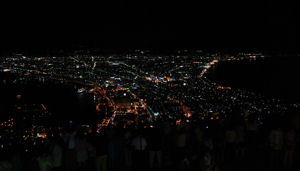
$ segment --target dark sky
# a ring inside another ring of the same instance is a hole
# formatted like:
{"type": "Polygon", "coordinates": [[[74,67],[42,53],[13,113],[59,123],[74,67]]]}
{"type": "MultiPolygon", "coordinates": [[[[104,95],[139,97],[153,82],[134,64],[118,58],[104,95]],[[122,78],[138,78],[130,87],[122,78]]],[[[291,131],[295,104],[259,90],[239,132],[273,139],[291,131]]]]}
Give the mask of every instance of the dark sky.
{"type": "Polygon", "coordinates": [[[296,6],[288,2],[275,0],[263,1],[223,1],[219,2],[212,0],[201,4],[182,2],[177,3],[175,2],[156,3],[152,1],[137,2],[117,1],[107,7],[99,5],[94,9],[88,10],[90,15],[86,16],[84,12],[75,12],[69,16],[63,17],[58,16],[62,25],[55,24],[56,20],[50,19],[40,20],[42,24],[27,22],[20,24],[16,29],[8,29],[1,31],[1,43],[3,48],[27,48],[36,49],[49,47],[51,48],[56,47],[60,48],[75,47],[79,45],[85,45],[90,47],[109,48],[133,48],[137,47],[152,48],[221,48],[244,48],[289,49],[295,50],[300,49],[298,27],[296,24],[298,20],[296,6]],[[30,28],[26,27],[29,23],[30,28]]]}

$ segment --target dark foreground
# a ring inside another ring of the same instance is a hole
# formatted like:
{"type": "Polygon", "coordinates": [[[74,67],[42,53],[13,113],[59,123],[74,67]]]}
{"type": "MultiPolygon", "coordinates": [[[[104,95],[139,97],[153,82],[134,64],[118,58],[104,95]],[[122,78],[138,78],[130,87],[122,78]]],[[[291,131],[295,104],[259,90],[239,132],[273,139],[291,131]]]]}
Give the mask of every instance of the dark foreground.
{"type": "MultiPolygon", "coordinates": [[[[219,170],[298,170],[300,167],[300,131],[290,123],[290,128],[281,128],[282,125],[276,121],[276,127],[271,123],[262,127],[257,127],[255,122],[250,120],[243,122],[231,122],[221,121],[210,123],[208,128],[206,123],[199,123],[196,125],[181,127],[174,124],[166,120],[155,128],[151,129],[135,128],[104,128],[100,134],[96,134],[91,130],[88,134],[75,125],[71,126],[62,134],[51,133],[53,137],[37,144],[34,150],[28,151],[25,146],[19,145],[11,151],[5,151],[6,144],[1,145],[1,155],[0,170],[26,170],[30,171],[45,170],[164,170],[168,169],[173,170],[210,170],[214,171],[219,170]]],[[[16,139],[8,143],[15,143],[16,139]]]]}

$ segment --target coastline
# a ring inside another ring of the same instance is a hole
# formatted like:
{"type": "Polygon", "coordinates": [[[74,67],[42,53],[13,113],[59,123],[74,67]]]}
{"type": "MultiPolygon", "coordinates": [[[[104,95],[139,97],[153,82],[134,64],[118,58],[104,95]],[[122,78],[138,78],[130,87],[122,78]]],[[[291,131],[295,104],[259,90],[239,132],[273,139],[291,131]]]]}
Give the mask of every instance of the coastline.
{"type": "Polygon", "coordinates": [[[300,73],[300,70],[297,66],[298,61],[300,61],[299,58],[292,57],[287,59],[288,58],[272,58],[253,60],[245,59],[241,61],[222,61],[216,64],[214,67],[210,68],[208,74],[207,72],[207,77],[214,82],[223,86],[229,86],[237,89],[241,89],[257,93],[270,98],[279,98],[285,101],[293,103],[294,102],[300,102],[300,91],[298,88],[300,85],[297,81],[297,74],[300,73]]]}

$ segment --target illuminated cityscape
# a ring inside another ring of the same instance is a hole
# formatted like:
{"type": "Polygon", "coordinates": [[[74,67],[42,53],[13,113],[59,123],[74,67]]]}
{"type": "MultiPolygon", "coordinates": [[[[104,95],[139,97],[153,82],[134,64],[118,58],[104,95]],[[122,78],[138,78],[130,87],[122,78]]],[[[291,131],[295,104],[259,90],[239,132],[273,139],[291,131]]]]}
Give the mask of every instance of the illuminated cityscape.
{"type": "MultiPolygon", "coordinates": [[[[246,130],[251,131],[262,129],[274,118],[284,118],[292,111],[299,111],[300,103],[289,103],[277,98],[270,98],[247,90],[220,85],[208,78],[208,73],[216,68],[216,64],[231,61],[263,61],[266,57],[261,53],[240,53],[236,55],[205,54],[200,50],[190,52],[186,50],[179,50],[172,55],[152,55],[150,51],[136,50],[129,53],[106,56],[97,56],[81,55],[61,57],[46,57],[24,56],[23,54],[1,57],[1,64],[0,69],[2,77],[1,88],[17,85],[21,87],[29,86],[44,88],[50,85],[68,85],[78,98],[87,95],[91,97],[95,120],[87,119],[83,120],[75,118],[71,120],[56,115],[49,111],[47,104],[35,104],[22,100],[24,95],[20,93],[16,94],[14,103],[3,118],[8,118],[1,121],[1,131],[0,144],[2,153],[9,153],[17,147],[26,155],[35,157],[39,160],[46,160],[42,155],[38,151],[46,147],[59,137],[64,138],[76,130],[78,136],[88,138],[91,147],[94,142],[93,138],[107,136],[113,136],[112,130],[119,130],[118,135],[123,137],[122,132],[127,135],[129,130],[133,131],[131,136],[135,136],[135,131],[145,133],[147,141],[152,142],[147,138],[156,138],[148,129],[169,131],[176,128],[176,137],[180,139],[191,131],[193,136],[204,144],[203,148],[212,148],[208,144],[216,136],[206,135],[209,131],[214,134],[223,127],[227,129],[225,136],[232,138],[233,130],[236,135],[244,122],[246,130]],[[199,138],[205,134],[205,139],[199,138]]],[[[193,155],[187,143],[182,140],[176,140],[175,149],[179,153],[189,153],[182,156],[193,155]],[[185,144],[185,152],[183,150],[180,143],[185,144]]],[[[103,166],[116,170],[126,167],[138,167],[133,163],[126,164],[126,155],[121,167],[109,164],[103,166]]],[[[212,152],[208,155],[215,155],[215,165],[222,168],[222,162],[228,159],[219,159],[220,155],[212,152]]],[[[87,115],[82,117],[88,117],[87,113],[73,113],[73,115],[87,115]]],[[[155,168],[162,168],[159,157],[158,162],[155,168]]],[[[111,137],[106,140],[112,143],[117,140],[111,137]]],[[[168,153],[164,152],[168,160],[181,160],[168,158],[168,153]]],[[[86,139],[79,139],[75,141],[83,141],[87,144],[86,139]]],[[[197,159],[185,158],[188,160],[196,162],[197,159]]],[[[27,164],[25,168],[35,167],[27,164]]],[[[225,150],[222,155],[229,155],[225,150]]],[[[228,146],[233,143],[227,142],[228,146]]],[[[96,145],[90,148],[95,149],[96,145]]],[[[223,147],[228,150],[230,147],[223,147]]],[[[152,163],[149,167],[154,167],[152,163]]],[[[196,168],[199,166],[190,166],[196,168]]],[[[185,137],[187,141],[191,141],[185,137]]]]}
{"type": "Polygon", "coordinates": [[[210,171],[300,171],[300,83],[298,79],[300,71],[300,42],[297,4],[286,1],[196,1],[122,1],[107,1],[95,4],[68,4],[69,6],[35,3],[32,9],[15,4],[10,9],[9,5],[3,5],[0,40],[0,171],[210,171]]]}

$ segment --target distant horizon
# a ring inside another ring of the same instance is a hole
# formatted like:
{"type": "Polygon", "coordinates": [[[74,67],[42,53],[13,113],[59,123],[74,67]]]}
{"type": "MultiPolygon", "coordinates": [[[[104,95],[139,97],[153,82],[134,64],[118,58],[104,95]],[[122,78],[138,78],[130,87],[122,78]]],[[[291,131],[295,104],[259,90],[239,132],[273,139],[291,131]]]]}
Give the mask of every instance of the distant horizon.
{"type": "MultiPolygon", "coordinates": [[[[1,49],[0,55],[4,56],[9,55],[18,54],[18,53],[31,56],[38,55],[50,55],[52,54],[57,56],[62,55],[62,56],[67,55],[74,54],[74,52],[81,50],[88,50],[92,52],[85,54],[87,55],[91,54],[96,55],[118,54],[122,54],[132,52],[136,50],[150,51],[149,55],[150,54],[155,55],[161,54],[163,55],[174,54],[178,51],[182,51],[182,54],[190,54],[192,50],[195,53],[196,50],[202,50],[201,54],[212,53],[222,53],[222,55],[235,55],[238,53],[266,53],[263,55],[282,56],[299,56],[300,50],[288,49],[283,49],[261,48],[217,48],[219,47],[211,48],[198,48],[184,47],[180,48],[180,47],[165,48],[149,47],[151,48],[143,47],[136,47],[128,48],[124,47],[120,48],[116,48],[110,47],[111,48],[80,46],[75,46],[71,47],[56,47],[34,48],[11,48],[1,49]],[[188,50],[188,52],[183,52],[183,50],[188,50]]],[[[84,54],[85,52],[80,53],[84,54]]]]}

